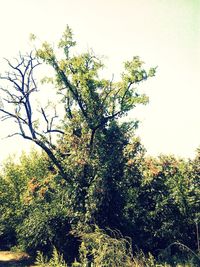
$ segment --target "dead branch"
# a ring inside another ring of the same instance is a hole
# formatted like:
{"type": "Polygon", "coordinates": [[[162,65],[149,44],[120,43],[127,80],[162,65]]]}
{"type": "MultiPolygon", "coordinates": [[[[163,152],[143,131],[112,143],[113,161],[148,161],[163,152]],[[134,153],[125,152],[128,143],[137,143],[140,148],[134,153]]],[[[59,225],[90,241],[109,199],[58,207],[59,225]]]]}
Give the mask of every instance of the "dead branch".
{"type": "Polygon", "coordinates": [[[17,135],[21,136],[25,139],[29,140],[33,142],[45,151],[54,164],[58,168],[59,172],[66,181],[71,182],[66,173],[64,168],[61,163],[61,162],[57,156],[59,153],[56,145],[53,145],[51,135],[52,133],[63,134],[65,133],[59,129],[55,125],[55,121],[58,117],[56,110],[56,108],[54,108],[52,117],[47,116],[45,109],[41,108],[41,112],[45,122],[46,122],[46,130],[39,130],[35,123],[38,120],[33,119],[37,112],[33,104],[32,99],[32,94],[38,91],[38,85],[36,80],[34,77],[34,70],[41,64],[38,59],[38,58],[34,56],[32,52],[25,55],[20,54],[18,59],[16,59],[16,64],[14,64],[6,58],[6,61],[10,69],[10,70],[6,72],[4,76],[0,76],[0,78],[3,82],[0,90],[3,96],[0,100],[0,112],[2,115],[0,118],[3,121],[8,119],[12,119],[18,126],[18,132],[8,134],[8,137],[12,137],[17,135]]]}

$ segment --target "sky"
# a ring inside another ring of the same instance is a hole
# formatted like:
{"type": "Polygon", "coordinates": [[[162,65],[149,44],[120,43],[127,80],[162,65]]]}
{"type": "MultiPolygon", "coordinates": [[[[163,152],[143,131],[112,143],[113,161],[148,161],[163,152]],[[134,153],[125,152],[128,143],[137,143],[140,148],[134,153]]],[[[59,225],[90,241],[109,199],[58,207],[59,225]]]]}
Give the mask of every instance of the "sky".
{"type": "MultiPolygon", "coordinates": [[[[0,55],[0,73],[4,72],[5,64],[3,58],[11,59],[17,56],[19,51],[23,52],[31,50],[29,38],[30,33],[34,33],[40,40],[55,43],[61,36],[67,24],[71,27],[80,50],[93,49],[97,55],[104,55],[107,75],[118,77],[123,68],[123,61],[130,60],[134,56],[139,56],[145,63],[146,68],[158,66],[156,76],[141,86],[140,90],[148,95],[150,100],[149,104],[132,111],[129,117],[140,119],[140,125],[137,132],[149,155],[170,154],[183,157],[194,157],[196,148],[200,146],[200,81],[199,77],[200,63],[200,0],[83,0],[0,0],[1,8],[0,20],[1,30],[0,55]]],[[[17,156],[22,149],[27,150],[30,146],[29,142],[18,137],[4,138],[13,131],[14,126],[10,123],[0,123],[0,162],[10,154],[16,153],[17,156]]]]}

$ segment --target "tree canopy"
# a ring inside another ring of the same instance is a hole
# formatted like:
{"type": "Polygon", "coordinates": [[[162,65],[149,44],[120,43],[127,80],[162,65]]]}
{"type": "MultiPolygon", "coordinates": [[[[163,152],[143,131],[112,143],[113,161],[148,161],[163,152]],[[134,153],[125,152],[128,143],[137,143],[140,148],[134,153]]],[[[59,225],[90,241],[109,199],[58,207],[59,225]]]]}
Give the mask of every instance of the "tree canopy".
{"type": "Polygon", "coordinates": [[[138,84],[155,75],[155,67],[147,71],[143,68],[143,62],[137,57],[133,57],[133,59],[124,63],[125,69],[121,76],[121,81],[116,82],[99,77],[99,71],[103,68],[103,64],[99,58],[92,52],[88,52],[77,55],[72,55],[71,50],[77,44],[73,39],[72,30],[68,26],[58,44],[58,48],[61,50],[63,57],[59,60],[51,45],[45,42],[40,49],[24,55],[20,54],[15,63],[7,60],[9,70],[5,74],[0,76],[0,80],[4,81],[1,91],[3,95],[0,110],[3,120],[10,119],[14,120],[18,126],[18,132],[9,135],[19,135],[26,139],[31,140],[45,151],[58,169],[63,178],[71,182],[62,163],[62,159],[73,154],[71,146],[73,140],[66,140],[72,138],[81,139],[82,146],[85,146],[85,153],[91,153],[93,149],[95,140],[97,139],[97,133],[119,118],[124,116],[138,104],[146,104],[148,100],[147,96],[139,93],[137,89],[138,84]],[[39,107],[40,117],[34,104],[32,95],[38,93],[40,85],[35,77],[35,69],[39,68],[43,61],[54,69],[55,75],[53,80],[56,92],[62,96],[61,100],[65,114],[64,118],[60,124],[59,122],[55,104],[50,114],[48,114],[48,109],[43,107],[39,107]],[[61,144],[53,143],[52,135],[56,133],[60,135],[60,142],[64,141],[65,146],[69,146],[63,149],[61,144]],[[42,130],[40,125],[45,125],[42,130]]]}

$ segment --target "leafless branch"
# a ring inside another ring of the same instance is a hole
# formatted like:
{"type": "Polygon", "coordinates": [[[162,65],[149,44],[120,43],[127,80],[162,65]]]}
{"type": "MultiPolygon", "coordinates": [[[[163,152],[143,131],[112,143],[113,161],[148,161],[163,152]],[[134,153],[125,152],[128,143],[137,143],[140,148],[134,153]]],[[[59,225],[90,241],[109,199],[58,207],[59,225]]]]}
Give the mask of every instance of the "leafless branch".
{"type": "Polygon", "coordinates": [[[9,119],[13,119],[14,122],[17,123],[19,131],[14,133],[10,133],[7,137],[12,137],[17,135],[21,136],[25,139],[29,140],[33,142],[44,150],[55,165],[58,169],[63,178],[70,183],[72,181],[68,177],[63,166],[62,167],[61,161],[57,158],[58,150],[56,146],[52,143],[51,138],[51,133],[55,133],[64,134],[64,132],[56,128],[54,125],[55,120],[58,116],[55,107],[54,110],[54,114],[49,119],[46,113],[45,109],[41,108],[41,112],[46,123],[46,131],[39,131],[35,125],[35,118],[33,121],[34,110],[32,105],[31,96],[34,92],[38,91],[37,83],[34,77],[34,71],[40,64],[37,58],[31,53],[24,56],[20,54],[19,59],[16,59],[16,64],[10,63],[12,62],[6,59],[10,70],[9,72],[5,72],[5,76],[0,76],[0,80],[6,81],[2,84],[6,86],[0,86],[0,90],[3,94],[5,96],[1,98],[0,113],[3,115],[0,117],[2,121],[9,119]],[[4,83],[7,82],[7,85],[4,83]]]}

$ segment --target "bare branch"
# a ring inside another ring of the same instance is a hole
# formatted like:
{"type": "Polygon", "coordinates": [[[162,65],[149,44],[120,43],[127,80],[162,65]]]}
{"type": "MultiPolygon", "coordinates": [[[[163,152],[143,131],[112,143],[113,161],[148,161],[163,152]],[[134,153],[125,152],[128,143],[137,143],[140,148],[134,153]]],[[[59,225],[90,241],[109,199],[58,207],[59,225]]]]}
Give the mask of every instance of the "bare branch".
{"type": "Polygon", "coordinates": [[[13,119],[14,122],[17,123],[19,131],[14,133],[9,134],[8,137],[12,137],[17,135],[21,136],[25,139],[29,140],[33,142],[45,151],[54,164],[58,168],[59,172],[66,181],[71,182],[66,173],[57,155],[59,152],[56,146],[52,143],[51,138],[51,133],[55,133],[64,134],[64,132],[58,129],[54,128],[54,121],[58,116],[55,108],[53,116],[49,120],[43,108],[41,108],[41,111],[46,123],[46,131],[39,132],[35,124],[33,118],[32,104],[30,99],[31,94],[37,91],[37,84],[33,74],[36,67],[41,64],[35,56],[31,53],[24,56],[20,55],[16,65],[12,64],[9,60],[6,60],[11,70],[12,71],[6,72],[4,76],[0,76],[0,79],[6,81],[8,85],[7,87],[0,87],[0,89],[4,95],[4,97],[0,99],[2,103],[0,105],[1,120],[13,119]],[[3,101],[6,103],[4,108],[3,101]]]}
{"type": "Polygon", "coordinates": [[[17,133],[10,134],[3,138],[3,139],[13,137],[17,135],[20,135],[21,137],[21,134],[17,132],[17,133]]]}
{"type": "Polygon", "coordinates": [[[44,118],[48,126],[49,121],[48,121],[47,117],[43,108],[41,108],[41,111],[44,118]]]}
{"type": "Polygon", "coordinates": [[[65,134],[62,130],[56,129],[50,129],[52,130],[48,130],[44,133],[54,133],[52,132],[56,133],[65,134]]]}
{"type": "MultiPolygon", "coordinates": [[[[18,120],[18,119],[25,124],[27,124],[27,121],[18,115],[15,114],[0,108],[0,112],[4,113],[5,114],[11,118],[14,118],[18,120]]],[[[4,115],[3,117],[5,117],[4,115]]]]}

